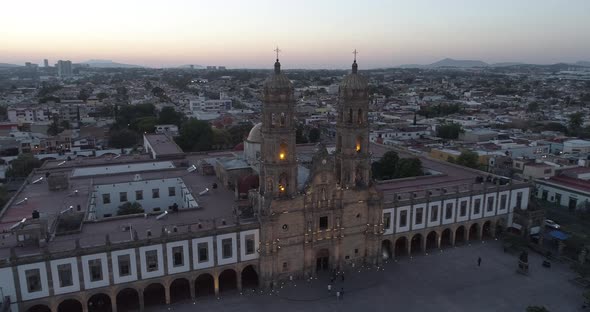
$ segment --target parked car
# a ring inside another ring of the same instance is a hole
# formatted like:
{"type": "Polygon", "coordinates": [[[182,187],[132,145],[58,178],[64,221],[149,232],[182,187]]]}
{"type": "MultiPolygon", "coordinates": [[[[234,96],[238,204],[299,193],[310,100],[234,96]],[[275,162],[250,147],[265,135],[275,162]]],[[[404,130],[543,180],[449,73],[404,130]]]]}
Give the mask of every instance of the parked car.
{"type": "Polygon", "coordinates": [[[545,222],[545,226],[548,227],[555,229],[560,229],[560,225],[553,221],[554,220],[546,219],[545,222]]]}

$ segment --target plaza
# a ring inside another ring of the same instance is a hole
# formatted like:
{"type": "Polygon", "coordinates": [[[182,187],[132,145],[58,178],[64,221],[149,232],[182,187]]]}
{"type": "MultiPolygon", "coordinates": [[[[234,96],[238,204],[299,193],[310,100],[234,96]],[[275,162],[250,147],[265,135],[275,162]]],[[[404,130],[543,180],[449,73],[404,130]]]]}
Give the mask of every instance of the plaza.
{"type": "MultiPolygon", "coordinates": [[[[545,306],[550,311],[581,311],[582,299],[582,289],[569,282],[576,275],[565,264],[553,262],[552,268],[541,267],[542,257],[535,253],[529,253],[530,273],[527,277],[517,273],[517,256],[503,251],[500,241],[490,240],[483,242],[479,241],[466,245],[411,257],[403,257],[395,261],[390,261],[379,269],[362,267],[346,273],[344,282],[338,276],[329,294],[327,287],[331,277],[326,273],[311,281],[294,280],[275,287],[275,293],[248,290],[219,297],[212,296],[197,300],[168,306],[170,311],[283,311],[481,311],[507,311],[524,312],[529,305],[545,306]],[[336,298],[335,291],[344,288],[344,297],[340,302],[336,298]],[[481,266],[476,265],[478,257],[482,258],[481,266]]],[[[158,306],[154,311],[163,309],[158,306]]]]}

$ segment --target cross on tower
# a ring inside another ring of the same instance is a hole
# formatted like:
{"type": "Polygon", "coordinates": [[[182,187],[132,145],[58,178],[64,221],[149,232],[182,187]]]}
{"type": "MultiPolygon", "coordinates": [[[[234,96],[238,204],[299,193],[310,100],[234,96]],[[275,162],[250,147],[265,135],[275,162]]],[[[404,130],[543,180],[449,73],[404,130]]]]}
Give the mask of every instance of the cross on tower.
{"type": "Polygon", "coordinates": [[[281,51],[277,45],[276,49],[272,50],[276,52],[276,58],[278,62],[279,59],[279,54],[281,51]]]}
{"type": "Polygon", "coordinates": [[[354,55],[354,60],[356,63],[356,56],[358,53],[356,49],[352,52],[354,55]]]}

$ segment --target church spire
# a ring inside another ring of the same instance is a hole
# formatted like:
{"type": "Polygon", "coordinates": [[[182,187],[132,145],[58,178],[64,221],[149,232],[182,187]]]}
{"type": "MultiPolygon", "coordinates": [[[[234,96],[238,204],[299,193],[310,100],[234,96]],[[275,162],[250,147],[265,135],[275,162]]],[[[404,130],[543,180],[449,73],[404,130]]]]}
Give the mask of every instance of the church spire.
{"type": "Polygon", "coordinates": [[[352,73],[357,73],[358,67],[356,60],[356,57],[358,53],[359,52],[355,49],[352,53],[354,54],[354,61],[352,65],[352,73]]]}
{"type": "Polygon", "coordinates": [[[279,74],[280,73],[280,69],[279,54],[281,51],[278,46],[277,46],[275,50],[272,50],[276,52],[276,61],[274,66],[275,74],[279,74]]]}

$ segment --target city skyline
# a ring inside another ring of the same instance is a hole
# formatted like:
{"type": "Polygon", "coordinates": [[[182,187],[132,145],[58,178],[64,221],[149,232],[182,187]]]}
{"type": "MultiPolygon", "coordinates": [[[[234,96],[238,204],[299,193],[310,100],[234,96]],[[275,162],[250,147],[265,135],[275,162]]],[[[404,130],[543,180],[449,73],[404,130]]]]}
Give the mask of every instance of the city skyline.
{"type": "Polygon", "coordinates": [[[53,2],[27,1],[8,3],[3,6],[8,14],[0,23],[0,37],[4,38],[0,50],[0,62],[18,64],[28,62],[41,63],[48,58],[52,65],[61,59],[82,62],[92,59],[107,59],[122,63],[154,67],[174,67],[184,65],[222,65],[231,68],[267,68],[274,57],[273,50],[277,45],[282,49],[283,68],[319,68],[338,69],[349,68],[354,48],[360,51],[358,58],[362,68],[394,67],[404,64],[428,64],[445,58],[481,60],[489,63],[504,62],[520,62],[544,64],[563,62],[589,61],[590,42],[584,38],[590,29],[590,22],[584,16],[590,9],[588,1],[568,1],[567,6],[559,1],[533,1],[478,3],[462,0],[440,2],[434,1],[416,1],[409,3],[394,1],[340,2],[335,1],[282,3],[280,7],[269,1],[231,1],[209,2],[171,1],[164,6],[155,1],[128,1],[121,3],[106,1],[90,9],[73,1],[62,0],[53,2]],[[22,19],[17,12],[27,12],[27,20],[22,19]]]}

